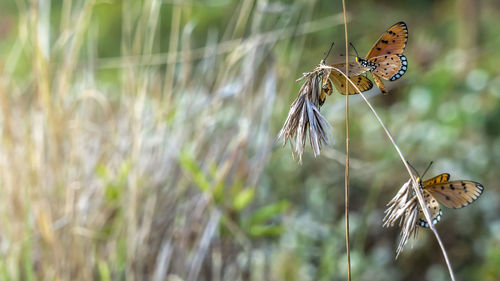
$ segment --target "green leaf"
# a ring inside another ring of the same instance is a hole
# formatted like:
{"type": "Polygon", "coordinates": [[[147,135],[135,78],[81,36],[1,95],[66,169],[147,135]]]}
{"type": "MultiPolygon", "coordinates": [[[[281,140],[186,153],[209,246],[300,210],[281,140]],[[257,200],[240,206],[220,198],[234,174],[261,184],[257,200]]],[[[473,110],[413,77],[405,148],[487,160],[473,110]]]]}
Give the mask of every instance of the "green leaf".
{"type": "Polygon", "coordinates": [[[247,188],[242,190],[238,193],[234,199],[233,204],[235,210],[240,211],[249,205],[253,200],[255,196],[255,188],[247,188]]]}
{"type": "Polygon", "coordinates": [[[201,169],[194,160],[192,156],[185,150],[180,153],[179,160],[182,168],[184,172],[189,174],[199,189],[204,192],[207,192],[211,190],[211,186],[210,182],[205,175],[201,169]]]}
{"type": "Polygon", "coordinates": [[[127,160],[125,160],[121,165],[118,174],[118,179],[119,185],[126,185],[129,175],[130,171],[132,167],[132,164],[130,159],[127,160]]]}
{"type": "Polygon", "coordinates": [[[279,202],[262,207],[256,211],[252,214],[249,220],[249,225],[252,226],[257,224],[261,224],[265,222],[274,216],[286,210],[289,206],[289,202],[284,200],[279,202]]]}
{"type": "Polygon", "coordinates": [[[241,178],[236,178],[232,186],[231,187],[228,195],[232,198],[236,197],[244,188],[244,183],[241,178]]]}
{"type": "Polygon", "coordinates": [[[107,166],[101,163],[99,163],[96,167],[96,173],[99,179],[104,180],[108,179],[109,175],[109,170],[107,166]]]}
{"type": "Polygon", "coordinates": [[[97,262],[99,263],[98,264],[99,280],[106,281],[111,281],[111,275],[110,270],[108,266],[104,261],[101,260],[97,262]]]}
{"type": "Polygon", "coordinates": [[[217,183],[213,190],[212,195],[214,199],[217,204],[223,203],[224,198],[226,194],[224,192],[225,188],[225,185],[223,181],[217,183]]]}
{"type": "Polygon", "coordinates": [[[120,186],[114,183],[110,183],[105,186],[105,195],[108,202],[109,203],[113,203],[117,201],[121,196],[121,191],[124,191],[120,188],[124,186],[120,186]]]}

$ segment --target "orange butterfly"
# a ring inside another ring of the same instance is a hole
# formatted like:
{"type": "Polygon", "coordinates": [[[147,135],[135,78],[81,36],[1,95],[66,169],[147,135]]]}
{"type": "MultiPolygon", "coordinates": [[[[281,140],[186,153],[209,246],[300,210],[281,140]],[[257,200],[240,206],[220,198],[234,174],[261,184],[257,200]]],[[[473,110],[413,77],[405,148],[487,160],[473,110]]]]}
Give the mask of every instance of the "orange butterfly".
{"type": "Polygon", "coordinates": [[[359,65],[361,67],[372,73],[374,81],[383,93],[387,93],[386,88],[380,79],[381,78],[387,80],[394,81],[402,77],[406,71],[408,66],[407,58],[402,54],[406,46],[408,38],[408,32],[406,24],[403,22],[398,22],[389,28],[378,40],[367,55],[366,58],[356,57],[356,61],[359,65]]]}
{"type": "MultiPolygon", "coordinates": [[[[344,76],[337,71],[332,69],[327,76],[323,76],[323,80],[322,89],[320,100],[321,104],[322,105],[327,95],[331,95],[334,86],[340,94],[345,95],[346,90],[345,89],[346,80],[344,76]]],[[[366,77],[360,74],[367,71],[360,68],[358,64],[353,62],[349,64],[348,77],[356,86],[361,92],[368,91],[373,87],[373,83],[366,77]]],[[[359,92],[349,81],[348,84],[347,91],[349,95],[356,94],[359,92]]],[[[341,63],[330,65],[333,67],[345,73],[345,63],[341,63]]]]}
{"type": "MultiPolygon", "coordinates": [[[[440,221],[442,213],[439,203],[440,203],[449,208],[454,208],[456,209],[464,207],[476,200],[482,193],[484,188],[481,184],[473,181],[464,180],[448,181],[450,176],[448,173],[444,173],[423,182],[422,182],[421,178],[416,178],[423,192],[426,205],[430,212],[433,225],[440,221]]],[[[418,219],[418,225],[424,227],[429,227],[429,225],[422,210],[419,210],[418,219]]]]}

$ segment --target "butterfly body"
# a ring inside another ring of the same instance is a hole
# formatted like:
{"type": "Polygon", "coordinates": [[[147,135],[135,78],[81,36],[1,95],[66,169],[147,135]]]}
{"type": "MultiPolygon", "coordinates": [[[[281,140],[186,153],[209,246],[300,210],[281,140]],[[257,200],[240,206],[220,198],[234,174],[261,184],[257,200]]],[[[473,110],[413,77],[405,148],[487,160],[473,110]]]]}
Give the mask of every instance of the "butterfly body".
{"type": "Polygon", "coordinates": [[[387,91],[383,83],[380,78],[387,80],[394,81],[402,77],[408,68],[407,58],[402,54],[406,46],[408,35],[407,25],[403,22],[398,22],[389,28],[379,39],[372,48],[365,58],[356,57],[356,60],[359,65],[368,69],[372,74],[375,82],[382,92],[386,93],[387,91]]]}
{"type": "MultiPolygon", "coordinates": [[[[431,214],[432,223],[435,224],[441,220],[442,212],[439,202],[448,208],[458,209],[467,206],[476,200],[483,192],[484,188],[480,183],[467,180],[463,180],[449,181],[450,174],[444,173],[425,181],[418,179],[421,189],[424,195],[424,201],[431,214]]],[[[425,227],[430,227],[421,209],[419,210],[418,221],[418,225],[425,227]]]]}
{"type": "Polygon", "coordinates": [[[364,59],[360,57],[356,57],[356,61],[363,67],[369,68],[369,71],[372,71],[376,69],[376,64],[374,62],[364,59]]]}

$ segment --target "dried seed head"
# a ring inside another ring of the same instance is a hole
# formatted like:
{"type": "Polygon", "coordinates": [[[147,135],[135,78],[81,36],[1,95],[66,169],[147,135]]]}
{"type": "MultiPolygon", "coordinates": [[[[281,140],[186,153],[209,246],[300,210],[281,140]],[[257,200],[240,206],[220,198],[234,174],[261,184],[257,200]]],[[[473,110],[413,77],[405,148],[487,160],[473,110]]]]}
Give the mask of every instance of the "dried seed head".
{"type": "Polygon", "coordinates": [[[410,179],[403,185],[394,197],[387,205],[389,206],[385,212],[386,214],[383,220],[383,226],[386,227],[393,226],[397,223],[401,226],[400,239],[396,254],[396,259],[399,255],[406,244],[413,235],[415,239],[418,233],[417,220],[417,216],[419,207],[416,196],[411,189],[412,180],[410,179]]]}
{"type": "Polygon", "coordinates": [[[319,155],[322,145],[329,144],[331,139],[330,126],[327,120],[320,114],[320,97],[324,80],[324,75],[328,76],[330,72],[328,69],[324,69],[323,61],[313,72],[306,73],[298,80],[306,79],[299,92],[297,99],[292,103],[286,120],[278,136],[278,139],[283,139],[283,145],[284,147],[289,139],[291,144],[294,138],[296,142],[295,151],[299,157],[299,163],[302,163],[302,156],[306,142],[307,136],[309,136],[309,141],[313,149],[315,156],[319,155]]]}

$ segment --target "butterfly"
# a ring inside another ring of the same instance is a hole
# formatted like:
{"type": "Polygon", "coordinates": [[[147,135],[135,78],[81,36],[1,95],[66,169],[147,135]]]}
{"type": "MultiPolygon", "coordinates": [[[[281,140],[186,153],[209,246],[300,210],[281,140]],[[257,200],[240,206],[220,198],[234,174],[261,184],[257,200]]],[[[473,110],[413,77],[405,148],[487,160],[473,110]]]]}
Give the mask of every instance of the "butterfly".
{"type": "Polygon", "coordinates": [[[374,80],[377,85],[383,93],[387,93],[387,90],[380,78],[387,80],[394,81],[402,77],[405,73],[408,67],[407,58],[402,54],[406,46],[408,38],[408,30],[406,24],[403,22],[398,22],[389,28],[378,40],[367,55],[366,58],[356,57],[356,62],[362,67],[360,71],[365,70],[371,72],[374,80]]]}
{"type": "MultiPolygon", "coordinates": [[[[419,177],[417,179],[424,196],[425,203],[430,212],[433,225],[440,221],[442,215],[442,211],[439,204],[440,203],[449,208],[453,208],[455,209],[462,208],[477,200],[482,193],[484,188],[481,184],[473,181],[463,180],[449,181],[450,174],[444,173],[423,182],[419,177]]],[[[419,210],[417,225],[424,227],[429,227],[429,224],[425,218],[423,211],[419,210]]]]}
{"type": "MultiPolygon", "coordinates": [[[[322,105],[326,99],[326,95],[330,95],[333,91],[333,87],[335,87],[339,93],[345,95],[346,93],[346,77],[334,69],[331,69],[327,75],[323,76],[322,91],[320,97],[320,104],[322,105]]],[[[366,77],[360,74],[367,71],[362,68],[360,68],[358,64],[354,62],[349,63],[349,67],[348,74],[349,78],[359,90],[362,92],[370,90],[373,86],[373,83],[366,77]]],[[[348,95],[357,94],[358,90],[348,81],[347,89],[348,95]]],[[[333,67],[346,74],[345,67],[345,63],[341,63],[330,65],[333,67]]]]}

